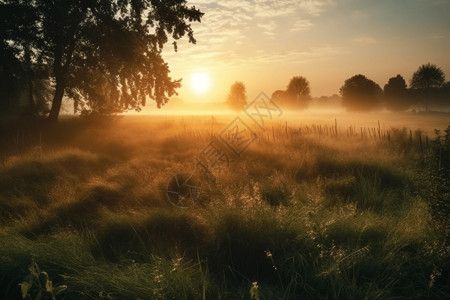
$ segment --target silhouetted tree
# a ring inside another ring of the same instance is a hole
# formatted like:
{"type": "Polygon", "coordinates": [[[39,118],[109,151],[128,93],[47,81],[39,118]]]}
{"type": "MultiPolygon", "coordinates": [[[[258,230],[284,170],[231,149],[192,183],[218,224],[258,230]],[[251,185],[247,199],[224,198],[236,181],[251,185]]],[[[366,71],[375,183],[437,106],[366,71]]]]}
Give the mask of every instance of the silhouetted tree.
{"type": "Polygon", "coordinates": [[[415,73],[414,73],[410,83],[412,89],[416,90],[415,92],[416,96],[418,95],[421,100],[424,99],[426,110],[427,112],[429,108],[429,100],[433,94],[433,89],[437,89],[442,87],[445,82],[445,76],[443,72],[440,68],[433,64],[427,63],[428,64],[421,65],[415,73]]]}
{"type": "Polygon", "coordinates": [[[388,82],[384,87],[384,93],[385,107],[390,110],[395,111],[403,111],[407,109],[411,106],[412,102],[408,96],[408,92],[406,83],[404,79],[400,74],[395,77],[390,78],[388,82]]]}
{"type": "Polygon", "coordinates": [[[55,82],[55,86],[49,119],[57,120],[60,112],[62,100],[65,95],[74,99],[76,107],[108,113],[132,109],[138,110],[145,105],[147,97],[155,100],[158,106],[164,105],[180,85],[180,80],[172,80],[169,76],[169,69],[161,54],[163,47],[169,40],[169,35],[173,38],[176,51],[176,41],[186,35],[191,43],[195,42],[190,22],[200,21],[203,14],[194,7],[189,7],[185,0],[160,1],[128,0],[115,1],[105,0],[90,1],[82,0],[37,0],[33,1],[11,0],[4,0],[1,4],[0,10],[10,12],[7,18],[15,21],[9,37],[7,46],[14,50],[16,56],[24,62],[28,59],[37,63],[50,66],[49,79],[55,82]],[[17,34],[27,28],[28,35],[17,34]],[[31,13],[29,17],[23,16],[24,11],[31,13]]]}
{"type": "Polygon", "coordinates": [[[23,83],[20,79],[24,77],[24,71],[21,63],[14,55],[10,50],[0,46],[0,115],[11,115],[16,114],[19,109],[19,105],[18,100],[20,96],[21,91],[24,88],[23,83]]]}
{"type": "Polygon", "coordinates": [[[342,97],[342,104],[347,110],[356,111],[365,111],[378,108],[381,102],[382,90],[378,84],[362,75],[358,74],[346,80],[340,90],[342,97]]]}
{"type": "Polygon", "coordinates": [[[245,108],[247,104],[247,100],[246,89],[245,85],[241,82],[235,82],[231,87],[227,99],[227,104],[233,109],[237,111],[239,111],[245,108]]]}
{"type": "Polygon", "coordinates": [[[288,100],[289,97],[286,91],[280,90],[276,90],[276,91],[272,93],[271,99],[277,103],[281,103],[285,104],[288,100]]]}
{"type": "Polygon", "coordinates": [[[295,106],[302,108],[306,108],[310,100],[311,100],[309,82],[305,77],[301,76],[294,76],[290,81],[287,87],[286,91],[288,98],[292,101],[295,106]]]}
{"type": "Polygon", "coordinates": [[[443,86],[445,82],[445,76],[443,72],[440,68],[433,64],[427,63],[427,64],[420,66],[418,70],[414,73],[410,83],[411,88],[415,89],[438,88],[443,86]]]}
{"type": "Polygon", "coordinates": [[[330,96],[322,96],[318,98],[313,98],[314,103],[315,101],[316,106],[323,108],[338,108],[342,106],[341,104],[342,100],[340,96],[336,94],[334,94],[330,96]]]}
{"type": "Polygon", "coordinates": [[[32,63],[33,45],[31,42],[33,36],[37,34],[36,28],[31,25],[36,21],[36,14],[31,8],[21,4],[17,1],[10,1],[8,5],[4,3],[0,3],[0,86],[1,100],[0,109],[4,115],[26,115],[30,116],[36,114],[38,106],[35,99],[37,90],[41,85],[36,83],[40,78],[37,76],[42,72],[35,72],[36,63],[32,63]],[[16,47],[11,45],[12,40],[16,43],[16,47]]]}

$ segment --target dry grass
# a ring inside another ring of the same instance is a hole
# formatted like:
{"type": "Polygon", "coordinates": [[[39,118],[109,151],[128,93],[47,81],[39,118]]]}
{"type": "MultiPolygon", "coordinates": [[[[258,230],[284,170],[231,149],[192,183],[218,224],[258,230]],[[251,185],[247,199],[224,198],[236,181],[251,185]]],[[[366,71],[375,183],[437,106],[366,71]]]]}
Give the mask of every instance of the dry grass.
{"type": "MultiPolygon", "coordinates": [[[[159,117],[152,121],[135,118],[98,122],[64,121],[56,128],[33,126],[19,130],[34,131],[42,138],[19,142],[19,152],[15,145],[4,148],[0,170],[0,298],[19,299],[18,283],[25,277],[27,267],[32,258],[49,274],[54,283],[69,285],[63,299],[223,299],[250,298],[252,283],[257,282],[261,299],[331,299],[444,298],[450,294],[449,269],[450,259],[448,246],[430,208],[425,188],[437,183],[423,172],[430,146],[425,144],[425,135],[409,135],[409,130],[382,129],[371,137],[339,127],[337,137],[331,125],[304,124],[279,122],[269,123],[267,131],[257,130],[258,137],[242,156],[216,174],[217,181],[214,185],[201,176],[194,159],[213,137],[217,137],[230,120],[204,117],[159,117]],[[181,173],[192,173],[203,190],[198,204],[188,209],[175,209],[166,199],[166,187],[172,176],[181,173]]],[[[444,199],[438,189],[433,197],[444,199]]],[[[12,136],[4,133],[2,142],[12,136]]]]}

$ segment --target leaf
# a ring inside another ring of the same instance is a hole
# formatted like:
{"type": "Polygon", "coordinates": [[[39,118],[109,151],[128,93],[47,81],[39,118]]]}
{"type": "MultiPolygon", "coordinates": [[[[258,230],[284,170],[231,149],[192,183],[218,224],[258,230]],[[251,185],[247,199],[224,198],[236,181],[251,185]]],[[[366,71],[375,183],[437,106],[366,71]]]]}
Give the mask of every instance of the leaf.
{"type": "Polygon", "coordinates": [[[50,293],[52,293],[53,289],[52,281],[51,280],[47,280],[45,286],[46,291],[50,293]]]}
{"type": "Polygon", "coordinates": [[[53,295],[56,296],[60,294],[66,290],[67,288],[67,286],[65,285],[61,285],[56,287],[53,289],[53,295]]]}
{"type": "Polygon", "coordinates": [[[48,282],[50,281],[49,278],[48,274],[44,271],[42,271],[39,276],[39,281],[42,287],[47,287],[48,282]]]}
{"type": "Polygon", "coordinates": [[[250,290],[250,295],[252,300],[260,300],[259,289],[257,282],[253,282],[252,284],[252,288],[250,290]]]}
{"type": "Polygon", "coordinates": [[[23,299],[25,299],[26,298],[31,287],[31,284],[28,282],[25,281],[19,284],[21,288],[22,298],[23,299]]]}
{"type": "Polygon", "coordinates": [[[31,264],[28,269],[33,276],[37,278],[39,277],[40,272],[39,267],[35,261],[34,262],[34,258],[31,263],[31,264]]]}

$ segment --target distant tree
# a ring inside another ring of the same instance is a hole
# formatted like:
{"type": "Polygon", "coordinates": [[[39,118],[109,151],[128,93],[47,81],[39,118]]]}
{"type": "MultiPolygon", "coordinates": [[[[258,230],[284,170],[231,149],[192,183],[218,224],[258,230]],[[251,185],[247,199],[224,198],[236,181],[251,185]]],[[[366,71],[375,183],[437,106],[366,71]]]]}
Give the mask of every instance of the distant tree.
{"type": "Polygon", "coordinates": [[[337,108],[341,107],[341,102],[342,100],[340,96],[336,94],[334,94],[330,96],[321,96],[318,98],[313,99],[318,107],[327,108],[337,108]]]}
{"type": "Polygon", "coordinates": [[[286,91],[288,98],[292,101],[294,105],[300,108],[307,108],[308,104],[311,99],[310,92],[310,88],[308,80],[302,76],[294,76],[290,81],[287,87],[286,91]]]}
{"type": "Polygon", "coordinates": [[[362,75],[358,74],[346,80],[343,85],[340,89],[340,93],[342,97],[342,104],[347,110],[354,111],[366,111],[378,108],[381,103],[382,90],[378,84],[362,75]]]}
{"type": "Polygon", "coordinates": [[[436,100],[436,104],[437,106],[445,111],[450,111],[450,82],[445,82],[442,87],[438,89],[437,94],[436,100]]]}
{"type": "Polygon", "coordinates": [[[55,83],[49,116],[49,120],[57,120],[60,112],[63,96],[67,96],[75,100],[75,107],[88,109],[108,113],[134,109],[138,110],[145,105],[147,97],[156,101],[158,107],[165,104],[180,85],[180,80],[172,80],[169,76],[169,67],[160,54],[171,35],[176,50],[176,41],[187,34],[190,43],[196,43],[190,22],[200,21],[203,14],[195,6],[189,7],[186,0],[158,1],[132,0],[115,1],[105,0],[90,1],[80,0],[69,1],[63,0],[36,0],[32,1],[14,0],[5,0],[0,2],[0,11],[8,12],[1,24],[14,25],[9,27],[2,26],[0,35],[4,46],[12,50],[17,58],[27,65],[27,61],[36,63],[42,66],[50,66],[48,79],[55,83]]]}
{"type": "Polygon", "coordinates": [[[282,90],[276,90],[276,91],[272,93],[271,99],[277,103],[280,103],[285,104],[288,100],[289,97],[287,92],[282,90]]]}
{"type": "Polygon", "coordinates": [[[430,98],[438,91],[435,90],[440,88],[444,85],[445,81],[445,76],[443,72],[440,68],[433,64],[427,63],[428,64],[421,65],[415,73],[414,73],[410,83],[411,87],[416,95],[420,100],[425,102],[426,111],[428,111],[430,98]]]}
{"type": "Polygon", "coordinates": [[[245,108],[247,104],[247,100],[246,89],[244,83],[238,81],[231,85],[230,91],[227,98],[227,104],[233,109],[237,111],[239,111],[245,108]]]}
{"type": "Polygon", "coordinates": [[[443,86],[445,82],[445,76],[443,72],[440,68],[433,64],[427,63],[427,64],[420,66],[418,70],[414,73],[410,83],[412,89],[416,89],[439,88],[443,86]]]}
{"type": "Polygon", "coordinates": [[[395,77],[390,78],[388,82],[384,87],[384,102],[386,108],[393,111],[403,111],[407,109],[411,106],[412,102],[408,96],[408,92],[406,82],[400,74],[395,77]]]}

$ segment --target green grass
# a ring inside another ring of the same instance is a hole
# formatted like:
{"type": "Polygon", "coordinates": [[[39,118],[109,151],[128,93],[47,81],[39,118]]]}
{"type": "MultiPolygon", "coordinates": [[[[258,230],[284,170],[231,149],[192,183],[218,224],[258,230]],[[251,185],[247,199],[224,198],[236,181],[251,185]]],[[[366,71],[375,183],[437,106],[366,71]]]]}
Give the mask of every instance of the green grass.
{"type": "MultiPolygon", "coordinates": [[[[368,140],[353,136],[320,136],[274,125],[274,137],[261,135],[229,168],[218,174],[216,184],[209,183],[195,171],[195,157],[218,132],[211,132],[209,121],[201,118],[189,120],[173,118],[162,121],[116,120],[111,123],[88,121],[63,121],[58,128],[28,128],[42,132],[43,137],[39,149],[31,144],[20,153],[8,152],[0,169],[0,299],[21,299],[19,283],[23,281],[33,260],[47,273],[54,285],[67,285],[67,289],[57,299],[250,299],[256,288],[260,299],[446,299],[450,294],[450,252],[448,236],[448,217],[441,212],[448,208],[448,181],[445,176],[447,146],[443,139],[441,144],[422,149],[411,144],[408,131],[393,130],[390,139],[368,140]],[[202,188],[200,203],[188,209],[176,209],[166,200],[165,189],[172,176],[179,173],[193,173],[202,188]]],[[[218,130],[226,125],[225,121],[214,126],[218,130]]]]}

